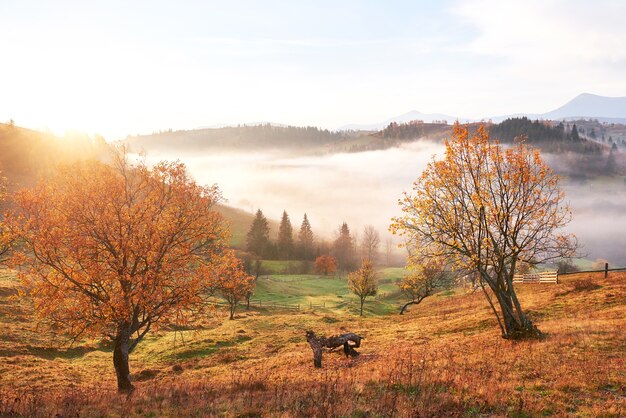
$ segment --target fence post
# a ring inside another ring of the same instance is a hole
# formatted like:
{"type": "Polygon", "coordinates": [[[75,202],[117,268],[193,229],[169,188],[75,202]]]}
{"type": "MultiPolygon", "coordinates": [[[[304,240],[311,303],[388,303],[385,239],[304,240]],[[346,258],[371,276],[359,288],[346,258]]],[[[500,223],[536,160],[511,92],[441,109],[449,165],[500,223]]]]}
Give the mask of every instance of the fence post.
{"type": "Polygon", "coordinates": [[[604,277],[607,278],[608,276],[608,265],[609,267],[608,263],[605,263],[605,273],[604,277]]]}

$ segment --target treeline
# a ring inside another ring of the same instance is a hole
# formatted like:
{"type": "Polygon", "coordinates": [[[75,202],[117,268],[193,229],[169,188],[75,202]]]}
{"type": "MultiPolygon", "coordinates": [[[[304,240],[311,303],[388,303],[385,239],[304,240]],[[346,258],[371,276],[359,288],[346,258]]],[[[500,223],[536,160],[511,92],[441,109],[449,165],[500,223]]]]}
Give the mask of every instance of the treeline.
{"type": "Polygon", "coordinates": [[[449,132],[449,125],[447,125],[447,121],[437,121],[433,123],[425,123],[420,120],[414,120],[404,123],[392,122],[377,134],[380,138],[387,139],[401,139],[403,140],[420,138],[434,134],[438,134],[444,131],[449,132]]]}
{"type": "Polygon", "coordinates": [[[274,147],[284,149],[313,147],[341,141],[355,133],[341,132],[335,132],[315,127],[276,126],[268,124],[250,126],[242,125],[234,127],[212,128],[173,131],[171,130],[154,133],[150,135],[129,136],[125,141],[134,148],[147,148],[181,149],[234,148],[240,147],[249,148],[270,148],[274,147]]]}
{"type": "Polygon", "coordinates": [[[496,138],[505,143],[509,143],[513,142],[518,138],[525,137],[527,143],[541,147],[544,151],[551,152],[557,152],[570,151],[588,154],[600,154],[603,150],[603,146],[593,141],[589,141],[585,137],[581,136],[576,124],[569,125],[562,122],[555,124],[550,121],[529,120],[526,116],[519,118],[510,118],[498,124],[494,124],[489,127],[492,138],[496,138]]]}
{"type": "MultiPolygon", "coordinates": [[[[315,261],[321,257],[328,256],[333,257],[337,268],[341,270],[350,270],[355,268],[359,263],[361,259],[368,259],[376,262],[380,256],[379,252],[381,241],[378,231],[371,225],[364,227],[360,240],[352,233],[347,223],[343,222],[338,229],[336,238],[330,242],[316,237],[313,231],[307,215],[305,213],[297,231],[293,226],[287,212],[283,211],[276,240],[270,239],[270,230],[268,220],[260,209],[258,209],[246,237],[246,251],[259,259],[315,261]]],[[[391,242],[385,242],[385,256],[388,260],[392,245],[391,242]]]]}

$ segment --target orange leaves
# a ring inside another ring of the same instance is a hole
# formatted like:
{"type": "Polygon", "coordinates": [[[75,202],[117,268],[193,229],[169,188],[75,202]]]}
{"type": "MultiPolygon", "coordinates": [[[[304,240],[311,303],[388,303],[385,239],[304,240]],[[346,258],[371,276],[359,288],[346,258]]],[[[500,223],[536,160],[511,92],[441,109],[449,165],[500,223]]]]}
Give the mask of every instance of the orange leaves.
{"type": "MultiPolygon", "coordinates": [[[[456,124],[453,130],[453,138],[445,142],[446,152],[443,158],[430,163],[414,186],[412,194],[408,195],[400,202],[404,215],[393,219],[392,231],[405,234],[412,245],[421,247],[420,252],[429,253],[428,248],[435,246],[431,253],[442,253],[439,249],[444,248],[450,255],[454,254],[468,267],[478,262],[489,265],[498,263],[493,257],[503,260],[529,254],[534,258],[547,258],[556,253],[555,231],[563,226],[572,218],[563,195],[558,189],[558,178],[542,160],[538,151],[530,148],[522,141],[504,150],[497,142],[490,139],[487,129],[481,124],[471,136],[467,126],[456,124]]],[[[562,252],[572,252],[573,246],[565,245],[562,252]]]]}
{"type": "Polygon", "coordinates": [[[337,261],[335,257],[328,255],[322,255],[317,257],[314,264],[316,273],[317,272],[320,274],[326,275],[335,273],[337,269],[337,261]]]}
{"type": "Polygon", "coordinates": [[[35,295],[41,314],[60,323],[70,334],[82,330],[93,333],[103,333],[121,322],[133,323],[135,330],[179,317],[181,311],[192,308],[199,303],[205,276],[198,273],[202,269],[211,269],[227,238],[227,232],[221,217],[210,208],[220,199],[219,190],[196,185],[188,176],[181,163],[161,163],[151,169],[142,164],[132,165],[122,155],[118,155],[114,167],[93,161],[60,167],[54,175],[31,190],[24,190],[16,195],[17,211],[11,215],[11,227],[26,244],[13,260],[35,295]]]}
{"type": "Polygon", "coordinates": [[[222,254],[210,279],[211,283],[211,291],[219,291],[224,298],[229,303],[230,309],[230,319],[233,319],[236,306],[238,303],[253,292],[255,285],[255,277],[249,275],[245,272],[241,260],[236,257],[234,251],[230,250],[226,250],[222,254]]]}
{"type": "Polygon", "coordinates": [[[348,275],[348,286],[352,292],[362,299],[366,297],[376,295],[378,287],[377,284],[377,276],[372,263],[370,260],[364,260],[360,268],[348,275]]]}

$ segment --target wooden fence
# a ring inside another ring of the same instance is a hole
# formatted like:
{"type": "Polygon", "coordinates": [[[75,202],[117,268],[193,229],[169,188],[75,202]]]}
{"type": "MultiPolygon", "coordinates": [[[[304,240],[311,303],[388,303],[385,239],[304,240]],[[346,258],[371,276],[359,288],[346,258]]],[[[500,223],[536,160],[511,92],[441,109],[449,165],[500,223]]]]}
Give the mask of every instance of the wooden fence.
{"type": "Polygon", "coordinates": [[[548,271],[546,272],[536,273],[518,274],[514,275],[513,283],[553,283],[558,284],[558,271],[548,271]]]}

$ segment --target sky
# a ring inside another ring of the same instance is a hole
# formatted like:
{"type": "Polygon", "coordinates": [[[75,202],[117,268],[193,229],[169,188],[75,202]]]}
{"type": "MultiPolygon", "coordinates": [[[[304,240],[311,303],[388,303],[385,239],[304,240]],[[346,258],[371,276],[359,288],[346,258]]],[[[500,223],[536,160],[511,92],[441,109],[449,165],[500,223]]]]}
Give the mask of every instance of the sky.
{"type": "Polygon", "coordinates": [[[612,96],[626,96],[626,2],[618,0],[572,1],[565,0],[385,1],[126,1],[65,1],[1,0],[0,5],[0,122],[13,120],[17,125],[61,134],[71,130],[103,135],[111,141],[132,134],[243,123],[268,122],[333,129],[349,123],[375,123],[412,110],[477,119],[522,112],[541,113],[554,109],[583,92],[612,96]]]}

